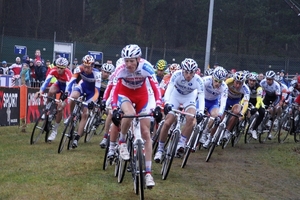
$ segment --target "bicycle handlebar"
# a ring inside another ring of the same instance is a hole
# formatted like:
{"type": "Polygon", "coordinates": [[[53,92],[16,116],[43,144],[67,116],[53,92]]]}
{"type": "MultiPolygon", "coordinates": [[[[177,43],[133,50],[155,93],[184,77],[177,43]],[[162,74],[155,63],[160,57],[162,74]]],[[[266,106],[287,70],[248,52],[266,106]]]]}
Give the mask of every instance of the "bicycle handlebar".
{"type": "Polygon", "coordinates": [[[40,96],[47,98],[51,100],[59,103],[59,102],[63,102],[62,101],[57,99],[54,97],[49,96],[46,94],[41,94],[40,96]]]}
{"type": "Polygon", "coordinates": [[[121,115],[121,118],[137,118],[144,117],[153,116],[153,113],[149,113],[151,114],[143,114],[129,115],[121,115]]]}
{"type": "Polygon", "coordinates": [[[76,102],[77,103],[82,103],[82,104],[87,106],[89,104],[80,100],[83,100],[79,97],[78,99],[76,99],[72,97],[68,97],[68,99],[69,99],[76,102]]]}
{"type": "Polygon", "coordinates": [[[239,114],[237,115],[230,111],[225,110],[226,113],[230,115],[234,116],[238,118],[242,116],[243,115],[239,114]]]}

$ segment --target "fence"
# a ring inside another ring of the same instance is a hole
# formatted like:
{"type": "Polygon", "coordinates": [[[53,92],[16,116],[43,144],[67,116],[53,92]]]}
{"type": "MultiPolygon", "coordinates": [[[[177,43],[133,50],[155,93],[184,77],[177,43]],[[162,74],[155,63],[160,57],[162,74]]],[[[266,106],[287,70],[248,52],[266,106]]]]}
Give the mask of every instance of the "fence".
{"type": "MultiPolygon", "coordinates": [[[[219,52],[216,52],[210,55],[211,66],[216,62],[228,69],[246,70],[260,72],[264,72],[271,69],[277,72],[283,69],[290,74],[294,74],[298,73],[298,67],[300,62],[300,58],[291,58],[287,56],[283,57],[252,55],[238,55],[219,52]]],[[[14,37],[2,35],[0,50],[0,59],[5,60],[10,63],[14,62],[16,56],[23,56],[14,53],[14,46],[19,45],[26,46],[28,50],[27,54],[33,58],[36,49],[40,49],[42,53],[42,58],[52,60],[53,56],[54,41],[52,40],[31,39],[27,38],[14,37]]],[[[166,59],[168,63],[176,62],[180,63],[185,57],[190,57],[195,59],[202,70],[204,70],[205,55],[204,52],[162,48],[142,47],[143,56],[154,65],[158,59],[166,59]]],[[[123,46],[99,44],[95,44],[78,42],[74,42],[74,57],[81,58],[89,51],[99,51],[103,52],[103,59],[115,61],[120,57],[120,53],[123,46]]]]}

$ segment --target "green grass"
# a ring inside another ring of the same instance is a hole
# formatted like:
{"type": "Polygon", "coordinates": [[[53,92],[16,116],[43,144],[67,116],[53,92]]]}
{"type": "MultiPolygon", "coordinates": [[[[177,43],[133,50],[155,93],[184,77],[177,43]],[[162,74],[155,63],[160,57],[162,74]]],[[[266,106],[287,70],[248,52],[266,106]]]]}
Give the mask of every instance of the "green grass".
{"type": "MultiPolygon", "coordinates": [[[[191,155],[185,169],[180,169],[181,159],[175,159],[171,171],[167,180],[161,180],[160,170],[161,165],[153,162],[153,174],[156,184],[153,190],[145,190],[145,199],[155,200],[160,199],[300,199],[299,189],[300,185],[300,144],[295,143],[290,135],[288,141],[279,145],[275,140],[269,141],[265,144],[259,144],[257,140],[249,144],[244,144],[242,139],[235,149],[229,146],[224,150],[217,146],[209,162],[205,162],[207,150],[201,150],[191,155]]],[[[42,137],[36,145],[29,144],[32,125],[27,128],[27,133],[21,133],[17,127],[0,127],[0,170],[0,199],[96,199],[138,199],[133,190],[133,185],[130,174],[126,173],[123,183],[119,184],[113,174],[114,166],[109,166],[106,171],[102,170],[104,150],[98,146],[101,136],[93,136],[91,143],[84,143],[82,138],[78,148],[74,150],[64,150],[61,154],[57,153],[60,135],[50,144],[44,143],[42,137]]]]}

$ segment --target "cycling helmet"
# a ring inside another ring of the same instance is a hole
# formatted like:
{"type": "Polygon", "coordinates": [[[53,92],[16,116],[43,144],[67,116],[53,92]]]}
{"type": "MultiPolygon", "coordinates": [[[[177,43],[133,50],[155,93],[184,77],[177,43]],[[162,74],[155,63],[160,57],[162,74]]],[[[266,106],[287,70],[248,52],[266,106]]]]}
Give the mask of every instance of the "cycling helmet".
{"type": "Polygon", "coordinates": [[[224,80],[226,79],[227,73],[225,69],[223,67],[219,66],[215,68],[212,73],[212,77],[217,80],[224,80]]]}
{"type": "Polygon", "coordinates": [[[266,74],[266,78],[269,79],[275,79],[276,73],[274,71],[270,70],[271,71],[267,71],[266,74]]]}
{"type": "Polygon", "coordinates": [[[169,66],[169,70],[171,74],[180,69],[180,65],[176,63],[174,63],[169,66]]]}
{"type": "Polygon", "coordinates": [[[248,79],[253,80],[257,80],[258,76],[255,72],[252,72],[248,74],[248,79]]]}
{"type": "Polygon", "coordinates": [[[210,76],[214,74],[213,73],[214,70],[210,68],[209,68],[205,71],[204,75],[206,76],[210,76]]]}
{"type": "Polygon", "coordinates": [[[93,66],[94,62],[95,62],[94,57],[90,55],[87,55],[83,57],[82,61],[85,66],[93,66]]]}
{"type": "Polygon", "coordinates": [[[116,62],[116,67],[118,67],[124,63],[124,59],[123,58],[119,58],[116,62]]]}
{"type": "Polygon", "coordinates": [[[161,59],[162,60],[158,60],[155,66],[155,67],[157,70],[161,70],[164,71],[166,69],[167,63],[165,60],[161,59]]]}
{"type": "Polygon", "coordinates": [[[188,71],[196,72],[196,71],[198,67],[198,65],[195,60],[194,60],[190,58],[186,58],[186,59],[182,61],[181,66],[182,69],[188,71]]]}
{"type": "Polygon", "coordinates": [[[57,58],[55,62],[56,66],[65,67],[67,67],[69,63],[67,59],[63,57],[59,57],[61,58],[57,58]]]}
{"type": "Polygon", "coordinates": [[[235,73],[234,76],[234,80],[238,81],[243,82],[246,80],[246,75],[241,71],[239,71],[235,73]]]}
{"type": "Polygon", "coordinates": [[[136,58],[141,57],[142,53],[141,49],[138,45],[134,44],[129,44],[131,45],[128,45],[123,48],[121,54],[123,59],[124,58],[136,58]]]}
{"type": "Polygon", "coordinates": [[[104,63],[102,66],[102,70],[106,72],[112,73],[113,72],[115,68],[113,64],[104,63]]]}

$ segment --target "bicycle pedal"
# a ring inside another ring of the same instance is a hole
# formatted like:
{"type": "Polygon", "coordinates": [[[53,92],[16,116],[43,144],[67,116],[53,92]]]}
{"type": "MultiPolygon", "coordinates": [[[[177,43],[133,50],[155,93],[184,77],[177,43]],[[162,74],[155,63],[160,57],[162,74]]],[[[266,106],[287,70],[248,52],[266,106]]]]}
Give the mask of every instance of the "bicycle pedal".
{"type": "Polygon", "coordinates": [[[151,190],[153,187],[154,186],[146,186],[146,188],[151,190]]]}

